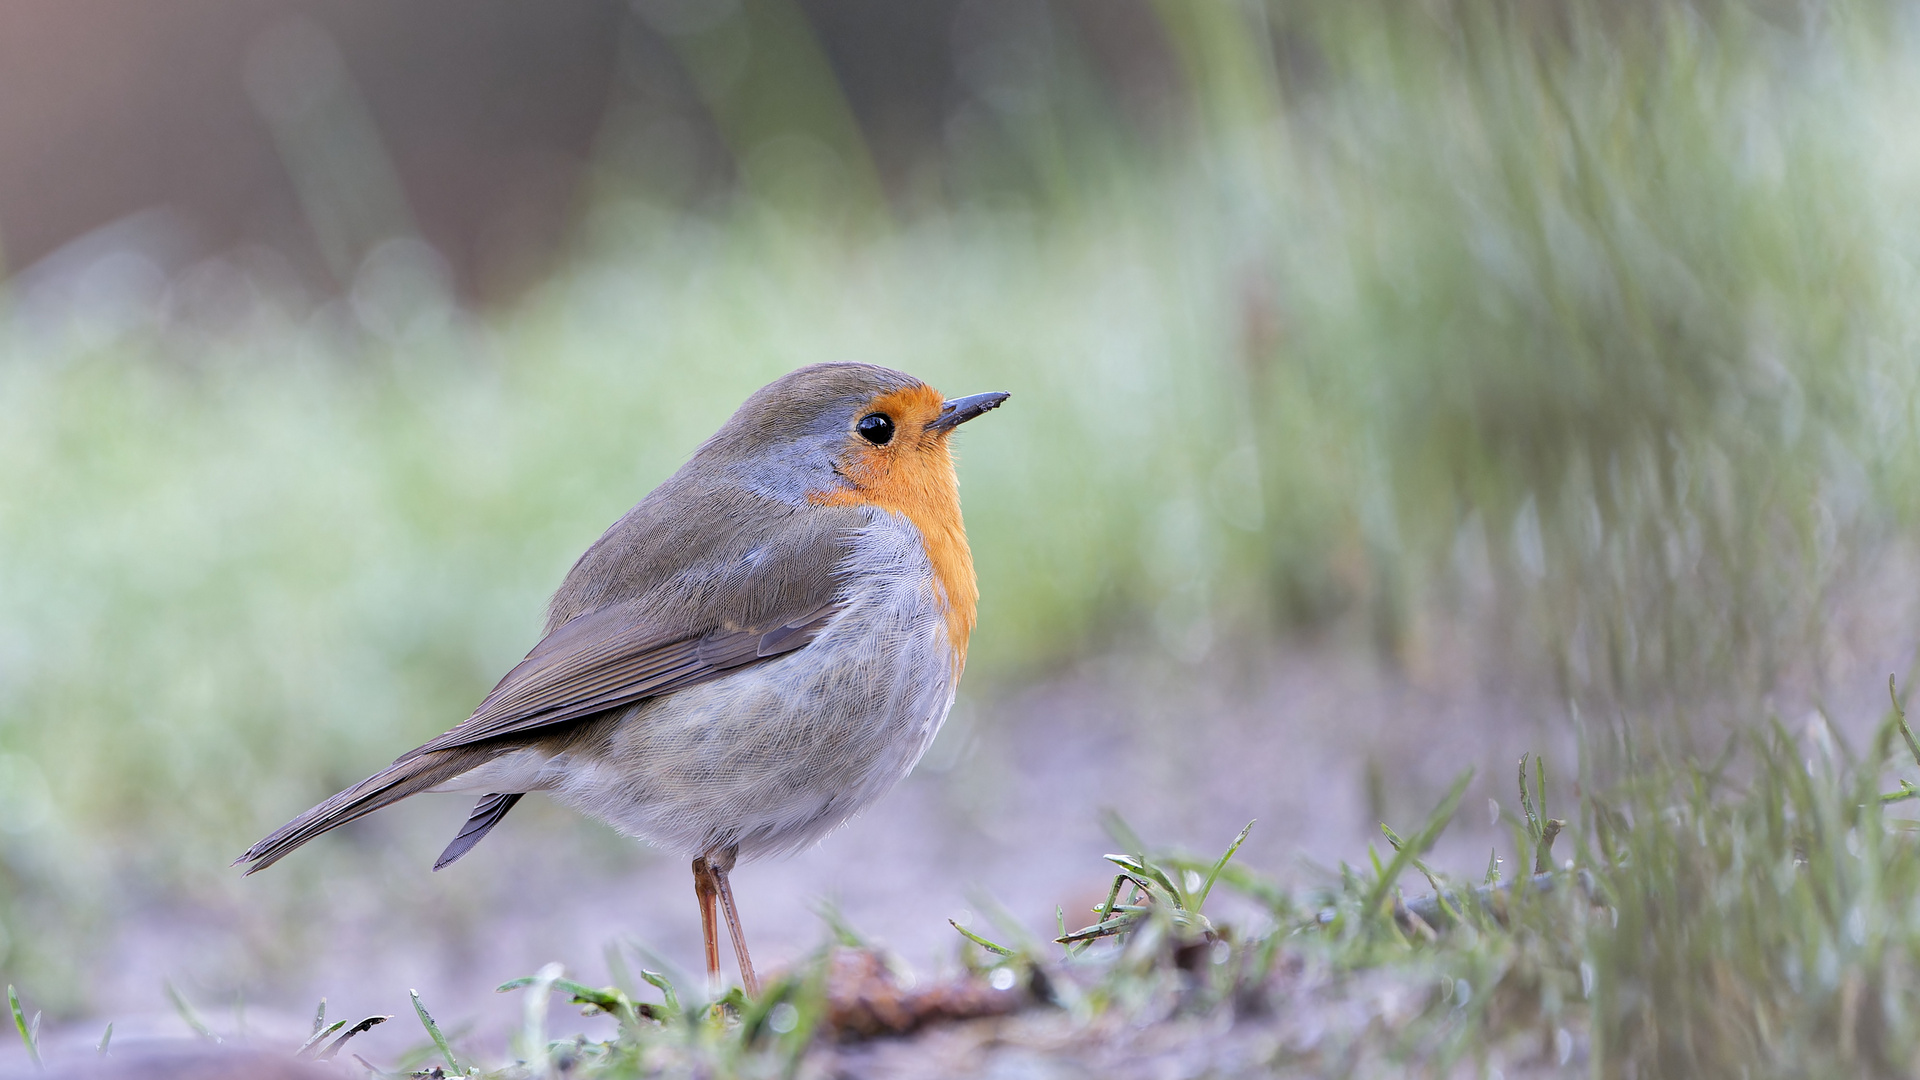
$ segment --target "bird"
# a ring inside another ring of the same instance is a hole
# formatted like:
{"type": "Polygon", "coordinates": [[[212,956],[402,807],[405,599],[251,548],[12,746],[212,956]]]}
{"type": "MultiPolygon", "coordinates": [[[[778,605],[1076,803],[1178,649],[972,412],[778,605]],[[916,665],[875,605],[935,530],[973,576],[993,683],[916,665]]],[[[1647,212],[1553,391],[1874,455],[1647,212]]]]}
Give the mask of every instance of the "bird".
{"type": "Polygon", "coordinates": [[[827,363],[798,368],[752,394],[684,465],[611,526],[575,563],[548,604],[544,636],[461,723],[296,817],[234,860],[252,875],[334,828],[418,793],[463,792],[480,795],[467,820],[433,866],[438,871],[468,853],[526,794],[537,792],[640,840],[692,859],[710,993],[722,988],[715,905],[723,911],[745,993],[760,993],[728,877],[737,862],[806,849],[878,799],[908,773],[933,741],[954,701],[976,619],[978,586],[961,513],[951,438],[957,427],[1001,405],[1011,395],[996,391],[949,399],[913,375],[865,363],[827,363]]]}

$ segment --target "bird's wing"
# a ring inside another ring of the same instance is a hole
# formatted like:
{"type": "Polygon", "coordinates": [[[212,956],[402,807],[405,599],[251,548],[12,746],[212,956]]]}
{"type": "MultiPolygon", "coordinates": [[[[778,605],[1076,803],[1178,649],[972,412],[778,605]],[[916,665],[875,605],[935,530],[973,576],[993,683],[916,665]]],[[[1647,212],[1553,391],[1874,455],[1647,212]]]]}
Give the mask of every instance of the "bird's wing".
{"type": "MultiPolygon", "coordinates": [[[[496,741],[549,729],[716,678],[746,666],[805,647],[828,623],[842,605],[839,572],[858,530],[871,523],[867,512],[856,508],[815,507],[804,510],[739,488],[678,492],[670,481],[622,519],[576,563],[556,597],[550,633],[490,693],[467,721],[398,759],[394,765],[310,809],[257,844],[239,859],[255,873],[332,828],[464,774],[506,749],[496,741]]],[[[516,802],[519,794],[507,791],[483,799],[441,861],[442,866],[471,848],[516,802]]]]}
{"type": "Polygon", "coordinates": [[[814,608],[772,627],[730,631],[716,630],[701,636],[661,641],[630,621],[629,612],[610,608],[576,618],[555,632],[579,639],[558,655],[530,658],[509,672],[467,721],[409,753],[408,757],[523,733],[592,716],[651,697],[704,683],[735,669],[803,647],[811,641],[839,609],[831,596],[814,608]]]}
{"type": "Polygon", "coordinates": [[[797,535],[790,529],[780,543],[756,544],[736,557],[705,560],[709,574],[677,579],[635,601],[611,604],[576,616],[556,628],[495,686],[468,720],[399,759],[550,728],[715,679],[731,671],[802,648],[839,612],[843,600],[835,572],[844,557],[854,526],[865,523],[864,516],[835,516],[797,535]]]}

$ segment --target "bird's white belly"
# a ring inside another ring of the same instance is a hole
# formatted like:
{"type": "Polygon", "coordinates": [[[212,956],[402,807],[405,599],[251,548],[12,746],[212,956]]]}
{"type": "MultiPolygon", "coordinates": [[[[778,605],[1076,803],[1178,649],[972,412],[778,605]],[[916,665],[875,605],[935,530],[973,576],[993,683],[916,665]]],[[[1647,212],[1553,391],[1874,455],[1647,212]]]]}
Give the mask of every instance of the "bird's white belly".
{"type": "Polygon", "coordinates": [[[792,851],[816,841],[893,787],[924,754],[952,705],[958,671],[945,620],[945,605],[918,531],[903,518],[876,510],[874,522],[858,536],[844,569],[848,604],[813,642],[798,651],[597,720],[561,754],[533,749],[517,751],[460,778],[461,789],[548,790],[556,800],[657,845],[691,856],[737,843],[742,858],[792,851]]]}

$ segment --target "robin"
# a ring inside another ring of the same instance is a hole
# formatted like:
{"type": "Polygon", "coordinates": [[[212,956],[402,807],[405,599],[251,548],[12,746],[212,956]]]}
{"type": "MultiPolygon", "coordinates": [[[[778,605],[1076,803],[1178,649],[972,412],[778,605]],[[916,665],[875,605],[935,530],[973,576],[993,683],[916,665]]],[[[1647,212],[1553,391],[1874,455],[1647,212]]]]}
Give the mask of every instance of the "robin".
{"type": "Polygon", "coordinates": [[[812,844],[892,788],[927,750],[952,705],[975,621],[977,589],[948,441],[957,427],[1006,401],[1008,393],[986,393],[951,400],[904,372],[844,362],[801,368],[754,393],[690,461],[612,526],[573,566],[549,605],[545,636],[490,692],[466,721],[398,758],[393,765],[299,815],[235,860],[255,873],[335,827],[421,792],[481,792],[467,821],[433,866],[436,871],[468,853],[527,793],[538,791],[633,836],[691,857],[711,985],[721,978],[715,903],[723,910],[746,992],[759,991],[727,876],[738,860],[794,851],[812,844]]]}

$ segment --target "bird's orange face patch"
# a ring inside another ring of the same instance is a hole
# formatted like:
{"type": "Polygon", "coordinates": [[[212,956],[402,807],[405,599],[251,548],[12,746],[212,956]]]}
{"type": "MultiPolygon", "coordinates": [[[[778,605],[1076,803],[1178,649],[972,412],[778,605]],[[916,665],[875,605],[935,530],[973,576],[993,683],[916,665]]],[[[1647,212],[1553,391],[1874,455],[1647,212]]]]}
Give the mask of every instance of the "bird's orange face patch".
{"type": "Polygon", "coordinates": [[[810,499],[821,505],[873,505],[906,516],[921,532],[928,556],[947,603],[947,623],[958,666],[963,665],[969,636],[976,618],[977,585],[960,511],[957,478],[948,444],[951,431],[930,429],[945,404],[942,394],[930,387],[922,385],[876,397],[857,413],[837,468],[849,487],[815,494],[810,499]],[[860,431],[860,422],[874,416],[886,417],[892,428],[889,438],[878,444],[860,431]]]}

